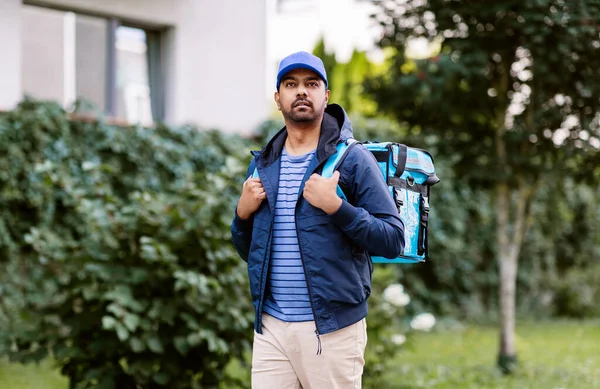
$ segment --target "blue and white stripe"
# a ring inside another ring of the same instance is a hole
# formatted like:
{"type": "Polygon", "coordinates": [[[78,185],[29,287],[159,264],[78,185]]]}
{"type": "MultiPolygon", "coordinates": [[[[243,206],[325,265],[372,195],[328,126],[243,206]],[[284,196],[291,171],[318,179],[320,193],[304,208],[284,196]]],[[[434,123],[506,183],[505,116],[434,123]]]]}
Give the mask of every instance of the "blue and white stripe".
{"type": "Polygon", "coordinates": [[[284,148],[281,157],[279,185],[275,210],[272,243],[268,282],[268,291],[264,306],[264,312],[281,320],[289,322],[310,321],[314,320],[309,298],[305,274],[298,244],[295,221],[295,208],[298,197],[298,191],[307,168],[314,155],[314,151],[301,156],[291,156],[286,153],[284,148]]]}

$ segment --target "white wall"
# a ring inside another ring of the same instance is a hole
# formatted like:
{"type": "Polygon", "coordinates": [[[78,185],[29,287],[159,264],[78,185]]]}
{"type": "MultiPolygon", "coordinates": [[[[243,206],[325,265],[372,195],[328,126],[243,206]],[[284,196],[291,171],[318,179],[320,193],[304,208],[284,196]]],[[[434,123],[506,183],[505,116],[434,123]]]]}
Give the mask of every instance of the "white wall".
{"type": "MultiPolygon", "coordinates": [[[[266,15],[265,0],[218,0],[211,1],[183,0],[33,0],[27,3],[43,4],[128,19],[153,25],[172,26],[165,38],[167,45],[167,87],[165,92],[167,121],[176,123],[191,122],[207,127],[214,127],[228,131],[249,132],[268,115],[268,102],[265,98],[266,70],[266,15]]],[[[20,52],[18,19],[20,0],[0,0],[0,34],[0,49],[5,52],[6,42],[11,40],[9,53],[20,52]]],[[[8,63],[3,59],[0,63],[0,77],[7,78],[4,74],[16,75],[20,70],[19,60],[11,59],[8,63]]],[[[12,102],[16,96],[8,98],[0,91],[0,97],[12,102]]],[[[20,90],[20,86],[10,85],[15,90],[20,90]]]]}
{"type": "Polygon", "coordinates": [[[266,55],[266,14],[263,1],[233,0],[205,1],[182,0],[181,34],[175,31],[174,43],[175,47],[175,77],[174,84],[182,87],[174,100],[176,107],[167,107],[174,110],[179,118],[186,120],[199,116],[206,118],[209,125],[218,125],[217,118],[228,124],[229,128],[246,131],[250,130],[266,118],[268,106],[264,95],[266,55]]]}
{"type": "Polygon", "coordinates": [[[67,92],[65,86],[65,79],[70,76],[65,71],[66,60],[65,53],[65,12],[44,9],[37,7],[28,7],[26,11],[21,12],[22,26],[27,26],[27,34],[21,34],[21,47],[22,51],[21,60],[21,82],[23,93],[31,96],[37,99],[58,101],[64,103],[67,92]]]}
{"type": "MultiPolygon", "coordinates": [[[[25,0],[30,4],[56,6],[63,8],[67,8],[74,11],[85,11],[108,16],[130,19],[151,24],[174,25],[178,24],[186,8],[195,3],[200,3],[204,4],[204,8],[210,7],[209,3],[220,4],[219,0],[211,1],[199,0],[25,0]]],[[[0,0],[0,3],[5,0],[0,0]]],[[[190,13],[194,11],[189,10],[190,13]]]]}
{"type": "Polygon", "coordinates": [[[20,37],[21,33],[21,20],[20,16],[21,4],[21,0],[0,0],[0,110],[10,110],[22,99],[21,80],[21,41],[20,37]]]}

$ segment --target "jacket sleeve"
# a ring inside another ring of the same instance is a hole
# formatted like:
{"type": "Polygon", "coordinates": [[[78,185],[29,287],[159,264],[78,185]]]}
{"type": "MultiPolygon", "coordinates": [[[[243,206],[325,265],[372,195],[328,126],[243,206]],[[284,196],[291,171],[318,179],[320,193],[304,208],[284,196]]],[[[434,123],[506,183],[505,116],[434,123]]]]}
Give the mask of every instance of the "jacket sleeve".
{"type": "MultiPolygon", "coordinates": [[[[236,250],[242,259],[247,262],[249,253],[253,226],[253,216],[246,220],[239,218],[237,212],[237,206],[236,206],[232,223],[231,228],[232,242],[236,250]]],[[[254,158],[249,167],[246,176],[246,180],[253,173],[255,166],[254,158]]]]}
{"type": "Polygon", "coordinates": [[[338,211],[332,215],[333,222],[338,225],[351,240],[374,256],[381,256],[387,258],[395,258],[404,252],[405,241],[404,226],[378,165],[372,153],[360,144],[353,147],[340,167],[340,183],[347,194],[348,201],[344,200],[338,211]]]}

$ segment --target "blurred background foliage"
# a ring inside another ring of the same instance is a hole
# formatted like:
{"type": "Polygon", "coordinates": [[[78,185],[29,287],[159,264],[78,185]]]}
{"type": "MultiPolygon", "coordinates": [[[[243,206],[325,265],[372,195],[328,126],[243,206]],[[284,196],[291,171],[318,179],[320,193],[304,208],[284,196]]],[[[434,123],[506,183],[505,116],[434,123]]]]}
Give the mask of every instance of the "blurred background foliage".
{"type": "Polygon", "coordinates": [[[84,122],[70,119],[58,104],[24,101],[16,110],[0,116],[0,260],[3,270],[0,274],[0,353],[17,362],[38,362],[51,355],[75,388],[209,388],[228,381],[223,369],[232,358],[241,357],[250,347],[253,317],[249,300],[241,298],[247,291],[245,270],[230,242],[229,229],[231,214],[249,159],[242,139],[215,131],[200,131],[192,127],[121,128],[98,121],[84,122]]]}

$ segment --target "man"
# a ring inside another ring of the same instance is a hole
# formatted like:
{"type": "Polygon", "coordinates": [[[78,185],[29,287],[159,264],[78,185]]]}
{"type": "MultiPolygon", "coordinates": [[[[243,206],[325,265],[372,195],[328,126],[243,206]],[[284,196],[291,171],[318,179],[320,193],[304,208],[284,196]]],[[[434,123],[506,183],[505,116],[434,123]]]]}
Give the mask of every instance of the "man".
{"type": "Polygon", "coordinates": [[[373,155],[362,144],[351,148],[340,168],[328,179],[319,175],[326,160],[336,152],[336,145],[352,137],[351,124],[340,105],[328,104],[330,93],[323,61],[307,52],[299,52],[282,59],[277,75],[275,101],[284,118],[285,127],[273,137],[261,152],[254,152],[231,227],[233,243],[241,257],[247,262],[252,299],[256,312],[252,367],[252,387],[261,389],[310,388],[324,389],[361,387],[365,348],[367,340],[366,329],[367,300],[371,291],[372,263],[368,254],[393,258],[404,251],[404,227],[373,155]],[[344,189],[348,202],[336,195],[338,183],[344,189]],[[251,178],[256,167],[259,177],[251,178]]]}

